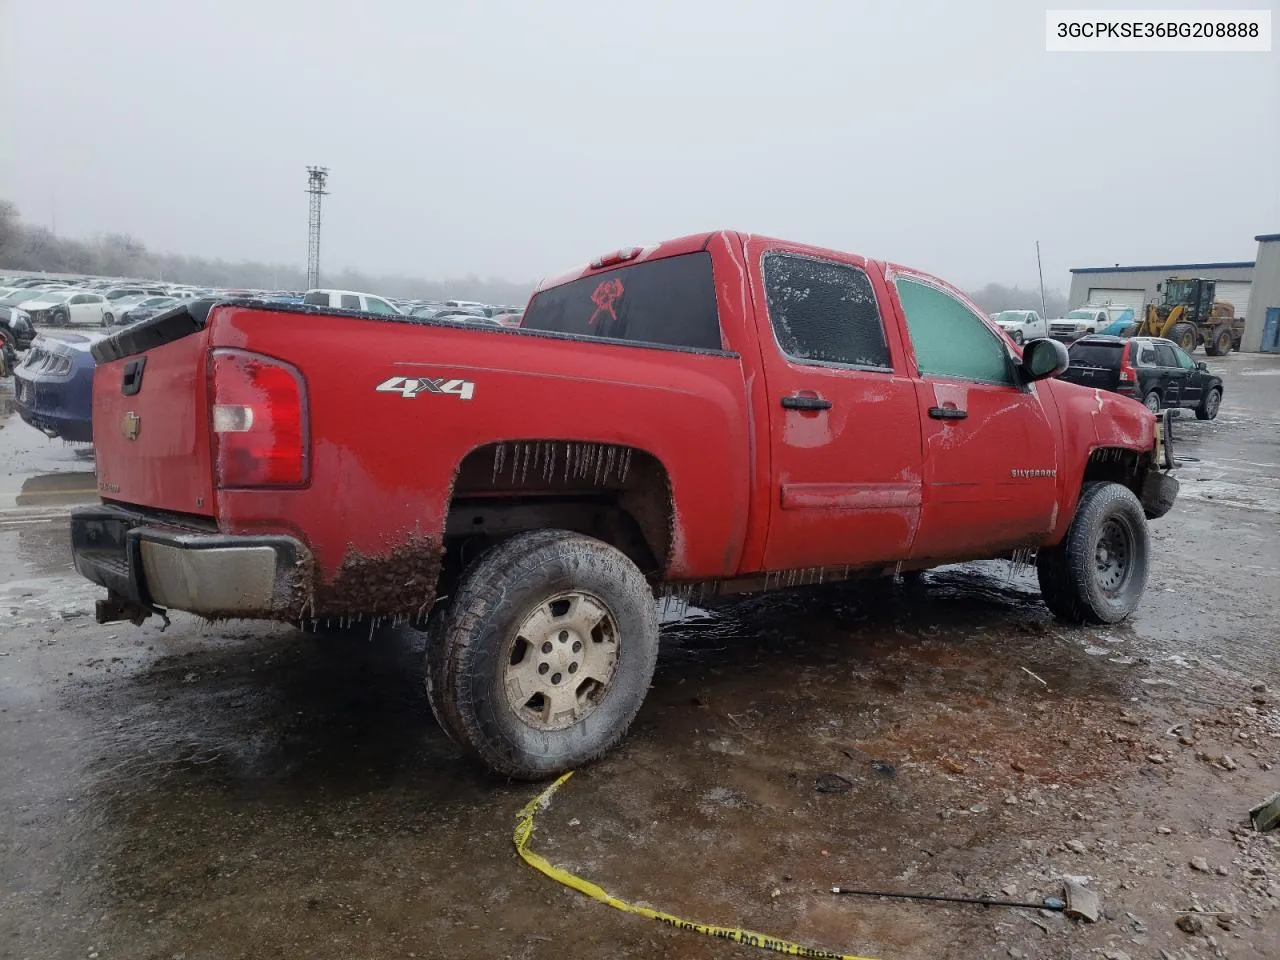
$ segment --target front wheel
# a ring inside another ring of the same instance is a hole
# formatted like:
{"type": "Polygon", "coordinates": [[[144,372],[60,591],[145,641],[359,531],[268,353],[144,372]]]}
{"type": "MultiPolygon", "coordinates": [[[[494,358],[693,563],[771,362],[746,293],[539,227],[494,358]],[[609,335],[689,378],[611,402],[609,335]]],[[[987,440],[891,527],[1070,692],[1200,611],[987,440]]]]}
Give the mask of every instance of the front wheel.
{"type": "Polygon", "coordinates": [[[1195,325],[1189,322],[1181,322],[1174,325],[1169,332],[1167,339],[1171,340],[1189,354],[1193,353],[1197,344],[1197,334],[1195,325]]]}
{"type": "Polygon", "coordinates": [[[1016,330],[1012,332],[1011,337],[1013,341],[1016,345],[1022,345],[1025,339],[1023,333],[1016,330]]]}
{"type": "Polygon", "coordinates": [[[1071,526],[1061,544],[1037,552],[1038,577],[1044,602],[1058,618],[1076,623],[1116,623],[1128,617],[1136,608],[1144,591],[1149,569],[1150,539],[1142,504],[1130,489],[1118,483],[1092,482],[1084,486],[1071,526]]]}
{"type": "Polygon", "coordinates": [[[114,315],[108,312],[103,314],[103,318],[102,318],[104,326],[110,326],[114,324],[114,315]]]}
{"type": "Polygon", "coordinates": [[[1222,392],[1216,388],[1209,391],[1203,398],[1195,410],[1196,418],[1203,421],[1216,419],[1220,408],[1222,392]]]}
{"type": "Polygon", "coordinates": [[[658,624],[652,591],[636,565],[609,544],[567,531],[539,531],[517,536],[489,550],[462,575],[450,606],[428,638],[428,700],[446,732],[499,774],[519,779],[539,779],[573,769],[605,754],[623,737],[644,700],[657,661],[658,624]]]}

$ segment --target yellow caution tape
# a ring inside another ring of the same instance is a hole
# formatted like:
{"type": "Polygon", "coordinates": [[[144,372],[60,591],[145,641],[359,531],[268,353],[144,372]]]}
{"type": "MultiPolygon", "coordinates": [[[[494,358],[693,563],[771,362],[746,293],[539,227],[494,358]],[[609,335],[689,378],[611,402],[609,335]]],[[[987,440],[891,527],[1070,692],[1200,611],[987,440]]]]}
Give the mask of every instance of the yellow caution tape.
{"type": "Polygon", "coordinates": [[[513,840],[517,853],[527,864],[546,876],[593,899],[623,912],[652,919],[678,929],[691,931],[715,938],[773,951],[784,955],[825,960],[871,960],[866,958],[803,946],[778,937],[742,929],[701,923],[684,919],[659,911],[629,903],[612,895],[599,886],[558,867],[527,847],[533,835],[535,814],[547,805],[557,790],[573,775],[569,772],[563,775],[534,798],[519,812],[513,840]]]}

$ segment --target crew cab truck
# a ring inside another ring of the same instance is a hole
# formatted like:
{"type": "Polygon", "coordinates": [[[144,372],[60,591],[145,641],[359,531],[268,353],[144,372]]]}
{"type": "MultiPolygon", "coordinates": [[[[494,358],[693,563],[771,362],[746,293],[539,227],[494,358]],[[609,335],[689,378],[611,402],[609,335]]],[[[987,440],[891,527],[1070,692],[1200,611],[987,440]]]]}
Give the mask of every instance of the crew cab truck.
{"type": "Polygon", "coordinates": [[[77,509],[70,520],[76,569],[108,590],[97,609],[100,622],[183,610],[208,618],[262,618],[297,623],[388,618],[426,626],[427,699],[445,732],[502,775],[539,779],[600,756],[623,736],[650,685],[659,643],[654,594],[756,590],[902,572],[1035,550],[1043,596],[1055,614],[1076,622],[1119,622],[1136,608],[1148,575],[1148,520],[1167,512],[1177,491],[1155,416],[1134,400],[1053,379],[1069,365],[1065,346],[1044,338],[1019,348],[952,285],[907,267],[759,236],[719,231],[612,253],[537,288],[517,329],[478,328],[399,316],[362,316],[303,305],[200,301],[184,304],[95,344],[94,425],[100,504],[77,509]]]}

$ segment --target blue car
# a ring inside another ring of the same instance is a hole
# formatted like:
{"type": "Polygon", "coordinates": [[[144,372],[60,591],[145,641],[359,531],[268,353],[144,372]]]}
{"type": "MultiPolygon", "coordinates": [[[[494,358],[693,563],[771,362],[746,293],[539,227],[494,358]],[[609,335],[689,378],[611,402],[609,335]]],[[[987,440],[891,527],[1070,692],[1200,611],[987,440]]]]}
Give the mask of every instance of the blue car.
{"type": "Polygon", "coordinates": [[[92,382],[96,364],[89,347],[103,335],[66,332],[56,335],[38,335],[14,372],[14,396],[15,408],[22,420],[52,438],[88,443],[92,441],[92,382]]]}

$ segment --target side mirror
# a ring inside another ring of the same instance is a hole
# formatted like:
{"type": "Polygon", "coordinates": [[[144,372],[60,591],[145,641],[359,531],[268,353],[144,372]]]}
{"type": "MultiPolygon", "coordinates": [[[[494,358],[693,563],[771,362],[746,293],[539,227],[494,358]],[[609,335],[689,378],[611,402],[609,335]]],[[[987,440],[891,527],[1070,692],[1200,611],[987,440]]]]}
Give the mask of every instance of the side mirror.
{"type": "Polygon", "coordinates": [[[1201,361],[1196,363],[1197,370],[1206,371],[1208,368],[1206,362],[1201,361]]]}
{"type": "Polygon", "coordinates": [[[1038,339],[1027,342],[1023,352],[1021,370],[1024,381],[1028,383],[1047,378],[1055,377],[1067,370],[1070,365],[1068,350],[1061,342],[1053,339],[1038,339]]]}

